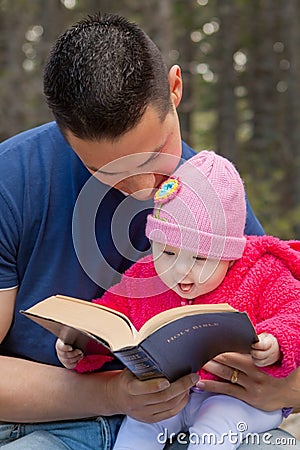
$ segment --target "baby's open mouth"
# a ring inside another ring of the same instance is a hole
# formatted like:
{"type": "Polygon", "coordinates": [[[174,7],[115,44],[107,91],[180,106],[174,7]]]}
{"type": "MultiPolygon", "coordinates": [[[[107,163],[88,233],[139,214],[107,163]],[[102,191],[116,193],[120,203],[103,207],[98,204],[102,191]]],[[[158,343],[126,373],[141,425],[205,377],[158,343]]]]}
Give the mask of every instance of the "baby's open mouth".
{"type": "Polygon", "coordinates": [[[192,289],[194,284],[192,283],[178,283],[179,290],[183,293],[189,293],[192,289]]]}

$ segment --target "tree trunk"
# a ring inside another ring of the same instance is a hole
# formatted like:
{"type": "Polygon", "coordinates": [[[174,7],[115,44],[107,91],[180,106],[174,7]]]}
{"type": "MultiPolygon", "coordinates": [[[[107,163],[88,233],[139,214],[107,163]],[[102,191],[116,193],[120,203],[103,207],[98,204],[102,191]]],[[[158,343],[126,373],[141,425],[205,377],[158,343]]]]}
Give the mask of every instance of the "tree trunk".
{"type": "Polygon", "coordinates": [[[236,99],[235,96],[236,80],[236,76],[233,63],[233,56],[236,50],[236,42],[237,38],[236,34],[237,14],[234,0],[229,0],[225,2],[221,0],[216,1],[217,12],[220,22],[220,28],[218,33],[217,52],[217,73],[216,106],[217,112],[216,135],[217,151],[237,164],[238,160],[237,137],[236,135],[237,125],[236,99]]]}

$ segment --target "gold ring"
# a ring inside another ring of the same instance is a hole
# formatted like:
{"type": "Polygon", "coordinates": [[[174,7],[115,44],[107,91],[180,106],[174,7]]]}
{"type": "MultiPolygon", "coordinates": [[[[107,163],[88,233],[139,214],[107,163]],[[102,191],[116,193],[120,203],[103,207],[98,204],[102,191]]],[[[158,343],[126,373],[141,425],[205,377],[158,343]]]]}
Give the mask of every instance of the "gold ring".
{"type": "Polygon", "coordinates": [[[239,371],[238,369],[234,369],[231,376],[230,381],[231,383],[236,384],[238,381],[239,371]]]}

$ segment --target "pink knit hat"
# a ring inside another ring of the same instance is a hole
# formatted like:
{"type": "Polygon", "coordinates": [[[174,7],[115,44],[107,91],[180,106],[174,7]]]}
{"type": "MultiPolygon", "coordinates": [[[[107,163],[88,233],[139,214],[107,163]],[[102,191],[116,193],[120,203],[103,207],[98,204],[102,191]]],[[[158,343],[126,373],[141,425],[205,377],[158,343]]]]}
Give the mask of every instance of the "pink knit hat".
{"type": "Polygon", "coordinates": [[[154,241],[190,251],[200,256],[226,260],[233,260],[238,259],[242,256],[246,241],[244,234],[246,215],[246,209],[245,194],[242,180],[232,163],[211,151],[202,151],[182,164],[169,179],[162,183],[154,198],[155,204],[153,214],[147,217],[146,234],[148,238],[154,241]]]}

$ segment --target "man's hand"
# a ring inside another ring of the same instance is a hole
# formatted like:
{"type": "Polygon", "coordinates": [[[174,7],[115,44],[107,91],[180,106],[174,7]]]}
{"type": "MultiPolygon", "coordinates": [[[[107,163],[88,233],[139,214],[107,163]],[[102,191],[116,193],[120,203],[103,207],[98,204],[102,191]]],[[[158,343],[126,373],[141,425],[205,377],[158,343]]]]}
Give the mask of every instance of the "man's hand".
{"type": "Polygon", "coordinates": [[[293,407],[296,409],[300,409],[300,368],[291,373],[287,378],[275,378],[265,373],[255,366],[250,355],[244,355],[237,353],[226,353],[218,356],[204,366],[204,369],[213,374],[224,379],[225,381],[201,380],[196,385],[203,390],[229,395],[240,399],[259,409],[271,411],[285,407],[293,407]],[[234,369],[238,370],[236,383],[229,383],[232,376],[234,369]]]}
{"type": "Polygon", "coordinates": [[[171,383],[166,379],[160,378],[144,381],[139,380],[128,370],[126,369],[110,378],[107,383],[107,395],[111,402],[115,404],[116,412],[130,416],[138,420],[149,423],[163,420],[176,415],[188,402],[190,388],[199,380],[199,376],[195,374],[191,374],[181,378],[175,382],[171,383]]]}

